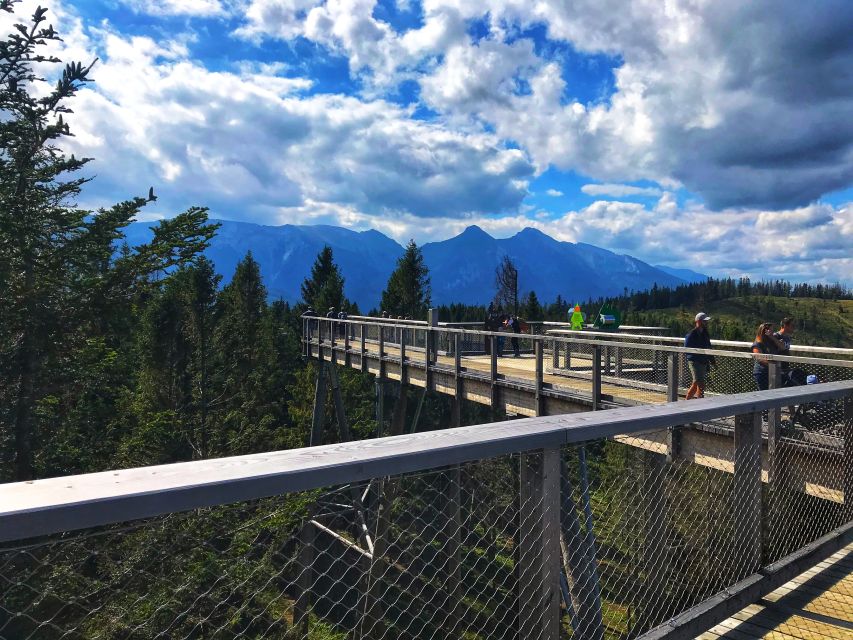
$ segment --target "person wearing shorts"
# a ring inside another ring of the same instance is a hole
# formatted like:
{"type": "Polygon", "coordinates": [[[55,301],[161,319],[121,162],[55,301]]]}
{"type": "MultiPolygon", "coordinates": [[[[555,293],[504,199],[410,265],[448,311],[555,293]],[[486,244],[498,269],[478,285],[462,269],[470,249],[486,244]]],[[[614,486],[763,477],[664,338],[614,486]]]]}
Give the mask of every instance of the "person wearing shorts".
{"type": "MultiPolygon", "coordinates": [[[[704,392],[707,382],[709,369],[712,364],[717,365],[713,355],[689,353],[685,356],[692,376],[692,383],[686,394],[686,400],[704,397],[704,392]]],[[[695,349],[711,349],[712,347],[708,331],[708,322],[712,318],[703,312],[699,312],[695,317],[694,328],[685,336],[684,347],[695,349]]]]}

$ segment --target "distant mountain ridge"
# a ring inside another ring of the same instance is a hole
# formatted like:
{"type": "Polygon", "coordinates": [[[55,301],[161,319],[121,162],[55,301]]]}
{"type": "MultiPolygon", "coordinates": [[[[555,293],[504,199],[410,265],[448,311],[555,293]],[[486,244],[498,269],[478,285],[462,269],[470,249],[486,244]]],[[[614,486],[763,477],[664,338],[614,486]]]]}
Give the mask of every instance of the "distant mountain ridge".
{"type": "MultiPolygon", "coordinates": [[[[630,256],[617,254],[593,245],[559,241],[533,228],[526,228],[510,238],[496,239],[477,226],[469,226],[460,235],[443,241],[424,244],[421,249],[430,272],[433,304],[465,303],[487,305],[494,292],[495,269],[504,255],[508,255],[518,268],[521,294],[534,290],[541,301],[552,301],[559,295],[572,302],[592,296],[611,296],[634,290],[644,290],[656,283],[660,286],[676,286],[703,276],[690,271],[650,265],[630,256]]],[[[294,225],[268,226],[243,222],[217,221],[221,226],[206,253],[226,282],[230,279],[238,262],[250,251],[258,262],[270,297],[295,302],[301,298],[300,287],[323,245],[329,245],[345,279],[345,294],[365,312],[378,306],[381,293],[403,250],[400,244],[376,230],[357,232],[345,228],[325,225],[294,225]]],[[[127,227],[127,242],[132,245],[146,241],[151,237],[150,222],[136,222],[127,227]]]]}

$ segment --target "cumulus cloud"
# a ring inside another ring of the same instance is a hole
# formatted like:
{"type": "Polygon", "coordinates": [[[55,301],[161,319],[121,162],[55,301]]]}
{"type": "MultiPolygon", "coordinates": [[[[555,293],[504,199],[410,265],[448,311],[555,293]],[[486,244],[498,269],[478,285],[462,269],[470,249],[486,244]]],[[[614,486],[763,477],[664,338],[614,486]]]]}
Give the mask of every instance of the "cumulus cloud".
{"type": "Polygon", "coordinates": [[[561,197],[565,194],[564,193],[556,189],[548,189],[546,192],[547,195],[553,197],[561,197]]]}
{"type": "Polygon", "coordinates": [[[598,196],[610,196],[616,198],[636,196],[662,196],[661,189],[654,187],[638,187],[630,185],[606,183],[604,184],[586,184],[581,187],[581,191],[587,195],[598,196]]]}
{"type": "Polygon", "coordinates": [[[150,183],[156,185],[161,205],[207,204],[220,216],[264,220],[280,207],[298,207],[310,203],[350,207],[379,218],[404,212],[416,216],[461,216],[474,213],[518,211],[534,169],[523,151],[505,147],[495,135],[479,132],[464,132],[411,118],[411,111],[380,99],[368,100],[337,94],[303,94],[312,85],[308,79],[279,77],[275,66],[238,65],[238,72],[210,71],[192,59],[180,42],[160,43],[149,37],[127,37],[108,28],[93,31],[90,46],[104,58],[95,73],[96,83],[79,92],[70,121],[77,135],[67,143],[76,154],[95,156],[98,178],[85,192],[98,203],[145,191],[150,183]]]}
{"type": "Polygon", "coordinates": [[[226,15],[234,0],[120,0],[121,3],[130,8],[134,12],[157,16],[186,16],[209,17],[226,15]]]}
{"type": "Polygon", "coordinates": [[[299,34],[349,56],[351,68],[387,83],[410,78],[414,68],[426,103],[449,118],[484,121],[501,136],[522,143],[540,170],[549,166],[578,171],[602,181],[651,180],[663,183],[677,181],[704,197],[713,209],[735,206],[780,209],[803,205],[853,182],[853,102],[849,69],[853,67],[853,6],[843,0],[829,0],[818,7],[795,0],[662,3],[657,0],[578,0],[569,4],[559,0],[422,0],[423,26],[401,34],[374,16],[375,0],[316,0],[309,11],[281,10],[296,4],[296,0],[252,0],[243,32],[292,38],[299,34]],[[542,24],[551,40],[568,43],[580,52],[610,55],[621,62],[615,72],[615,92],[606,103],[585,104],[565,99],[571,92],[572,69],[564,69],[560,60],[535,55],[523,30],[542,24]],[[490,27],[487,38],[475,43],[459,26],[470,20],[485,20],[490,27]],[[530,90],[518,91],[519,80],[530,90]]]}

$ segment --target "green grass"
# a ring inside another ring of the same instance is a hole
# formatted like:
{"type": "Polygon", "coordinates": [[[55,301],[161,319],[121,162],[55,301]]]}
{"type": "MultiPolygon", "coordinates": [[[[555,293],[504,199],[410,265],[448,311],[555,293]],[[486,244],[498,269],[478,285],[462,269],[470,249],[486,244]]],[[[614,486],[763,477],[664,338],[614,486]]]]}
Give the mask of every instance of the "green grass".
{"type": "Polygon", "coordinates": [[[795,343],[811,345],[853,348],[853,300],[841,300],[835,301],[811,298],[793,298],[766,296],[746,296],[726,299],[705,305],[700,308],[675,308],[631,311],[626,314],[624,324],[651,324],[670,327],[674,335],[684,335],[689,331],[696,313],[701,310],[712,316],[711,333],[714,338],[737,340],[752,340],[760,322],[778,323],[784,317],[794,317],[796,326],[795,343]]]}

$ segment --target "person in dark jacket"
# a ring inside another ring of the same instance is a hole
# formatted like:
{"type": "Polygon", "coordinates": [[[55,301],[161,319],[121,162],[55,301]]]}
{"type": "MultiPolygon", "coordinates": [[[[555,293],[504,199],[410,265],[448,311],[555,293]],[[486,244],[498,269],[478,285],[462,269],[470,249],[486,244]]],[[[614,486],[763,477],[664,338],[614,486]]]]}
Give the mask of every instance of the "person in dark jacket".
{"type": "MultiPolygon", "coordinates": [[[[509,314],[506,319],[504,325],[515,334],[520,333],[520,323],[517,317],[509,314]]],[[[519,341],[517,337],[513,336],[511,339],[511,344],[515,358],[520,357],[520,352],[519,341]]]]}
{"type": "MultiPolygon", "coordinates": [[[[688,353],[686,358],[692,377],[692,383],[686,394],[686,400],[703,397],[709,370],[712,364],[716,366],[715,358],[711,355],[688,353]]],[[[685,337],[684,347],[695,349],[711,349],[712,347],[708,331],[708,322],[712,318],[701,311],[695,316],[694,327],[685,337]]]]}

